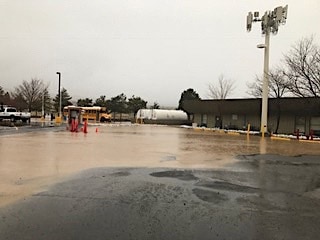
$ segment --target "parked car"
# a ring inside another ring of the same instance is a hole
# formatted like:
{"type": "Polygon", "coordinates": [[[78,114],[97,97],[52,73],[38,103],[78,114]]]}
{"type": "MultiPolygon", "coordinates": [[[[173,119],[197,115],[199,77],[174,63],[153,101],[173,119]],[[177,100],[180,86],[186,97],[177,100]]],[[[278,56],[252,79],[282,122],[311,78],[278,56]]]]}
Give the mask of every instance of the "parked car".
{"type": "Polygon", "coordinates": [[[3,106],[1,106],[0,109],[0,121],[7,119],[13,122],[20,120],[23,122],[30,122],[31,114],[27,112],[21,112],[17,111],[17,109],[13,107],[3,106]]]}

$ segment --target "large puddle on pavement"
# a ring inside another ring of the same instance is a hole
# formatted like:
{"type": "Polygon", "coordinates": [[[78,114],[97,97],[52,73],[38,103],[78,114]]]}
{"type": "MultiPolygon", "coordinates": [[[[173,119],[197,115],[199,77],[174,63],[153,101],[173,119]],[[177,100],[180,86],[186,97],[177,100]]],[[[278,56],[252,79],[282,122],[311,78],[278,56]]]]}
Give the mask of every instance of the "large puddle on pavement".
{"type": "Polygon", "coordinates": [[[98,167],[113,167],[192,168],[223,168],[236,161],[236,156],[242,155],[270,153],[284,155],[301,155],[305,154],[320,155],[320,144],[304,143],[293,141],[274,141],[252,136],[248,139],[246,135],[233,136],[204,131],[196,131],[189,129],[163,126],[141,125],[122,126],[112,125],[102,125],[100,126],[90,126],[87,134],[80,132],[74,134],[67,131],[57,132],[46,131],[4,136],[0,136],[0,206],[29,195],[70,174],[86,169],[98,167]]]}

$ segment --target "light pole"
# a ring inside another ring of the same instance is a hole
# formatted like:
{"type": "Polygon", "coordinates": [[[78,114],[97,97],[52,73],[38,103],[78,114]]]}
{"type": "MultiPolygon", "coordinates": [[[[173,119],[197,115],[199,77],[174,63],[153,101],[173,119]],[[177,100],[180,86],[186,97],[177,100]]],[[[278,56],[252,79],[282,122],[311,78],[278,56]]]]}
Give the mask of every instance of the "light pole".
{"type": "Polygon", "coordinates": [[[254,12],[254,14],[251,12],[248,13],[247,18],[247,32],[251,31],[252,22],[261,22],[262,35],[265,35],[265,44],[260,44],[256,47],[260,48],[264,48],[264,66],[263,75],[262,98],[261,121],[260,131],[263,137],[267,130],[268,106],[269,79],[269,60],[270,38],[270,33],[276,34],[278,32],[278,28],[280,24],[285,24],[287,18],[288,8],[288,4],[284,7],[278,7],[273,10],[275,11],[266,11],[264,15],[259,19],[259,12],[254,12]]]}
{"type": "Polygon", "coordinates": [[[61,83],[61,74],[60,72],[56,72],[57,75],[58,73],[59,79],[58,92],[59,104],[58,117],[61,117],[61,87],[60,89],[61,83]]]}
{"type": "Polygon", "coordinates": [[[264,48],[264,63],[263,76],[262,97],[261,119],[261,122],[260,131],[263,137],[264,137],[265,132],[267,132],[268,105],[269,84],[269,59],[270,39],[270,31],[266,30],[265,37],[265,44],[261,44],[256,47],[260,48],[264,48]]]}
{"type": "Polygon", "coordinates": [[[41,119],[45,120],[45,110],[44,107],[45,109],[44,104],[45,106],[44,101],[44,91],[43,89],[42,96],[42,112],[41,119]]]}

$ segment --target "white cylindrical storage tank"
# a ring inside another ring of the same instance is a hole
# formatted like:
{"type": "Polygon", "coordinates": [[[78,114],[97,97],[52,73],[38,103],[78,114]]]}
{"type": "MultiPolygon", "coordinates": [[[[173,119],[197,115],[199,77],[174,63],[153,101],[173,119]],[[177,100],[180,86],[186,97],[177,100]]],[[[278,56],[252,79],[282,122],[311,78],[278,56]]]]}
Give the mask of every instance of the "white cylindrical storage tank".
{"type": "Polygon", "coordinates": [[[157,109],[153,109],[152,116],[152,120],[187,120],[188,118],[187,114],[183,111],[179,110],[171,110],[157,109]]]}
{"type": "Polygon", "coordinates": [[[136,115],[136,119],[139,120],[143,120],[144,123],[159,124],[177,125],[184,124],[188,124],[188,117],[187,113],[181,110],[175,110],[155,109],[139,109],[136,115]]]}
{"type": "Polygon", "coordinates": [[[136,115],[136,118],[139,119],[151,119],[152,111],[151,113],[152,109],[139,109],[136,115]]]}

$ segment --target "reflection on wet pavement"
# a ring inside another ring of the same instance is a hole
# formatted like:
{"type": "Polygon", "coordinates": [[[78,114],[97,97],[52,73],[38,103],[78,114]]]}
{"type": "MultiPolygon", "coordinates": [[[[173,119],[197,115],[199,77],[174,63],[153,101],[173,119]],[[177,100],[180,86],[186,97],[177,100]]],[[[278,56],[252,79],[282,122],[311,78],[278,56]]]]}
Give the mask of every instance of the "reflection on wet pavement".
{"type": "MultiPolygon", "coordinates": [[[[157,168],[96,168],[83,171],[24,200],[5,208],[0,208],[0,231],[4,239],[37,239],[39,235],[44,239],[130,239],[269,239],[318,239],[320,219],[320,199],[304,194],[319,187],[319,164],[305,170],[305,165],[283,164],[279,166],[267,163],[267,159],[278,155],[252,155],[237,162],[247,171],[234,171],[234,169],[179,169],[157,168]],[[250,169],[251,163],[256,170],[250,169]]],[[[316,160],[308,157],[292,157],[283,159],[283,162],[295,161],[308,163],[316,160]]]]}
{"type": "MultiPolygon", "coordinates": [[[[35,132],[4,136],[0,136],[0,206],[19,198],[29,195],[70,174],[86,169],[100,167],[132,167],[202,169],[220,169],[233,168],[240,172],[245,165],[238,166],[237,162],[245,160],[236,157],[240,155],[265,154],[276,154],[292,156],[308,154],[320,156],[319,144],[311,144],[292,141],[273,141],[259,137],[235,136],[225,135],[207,132],[199,132],[189,129],[161,126],[140,125],[124,126],[100,125],[97,134],[93,125],[87,134],[64,131],[59,132],[53,131],[35,132]]],[[[246,165],[253,171],[262,171],[267,165],[263,164],[264,159],[246,165]]],[[[215,182],[216,187],[220,184],[215,182]]]]}

